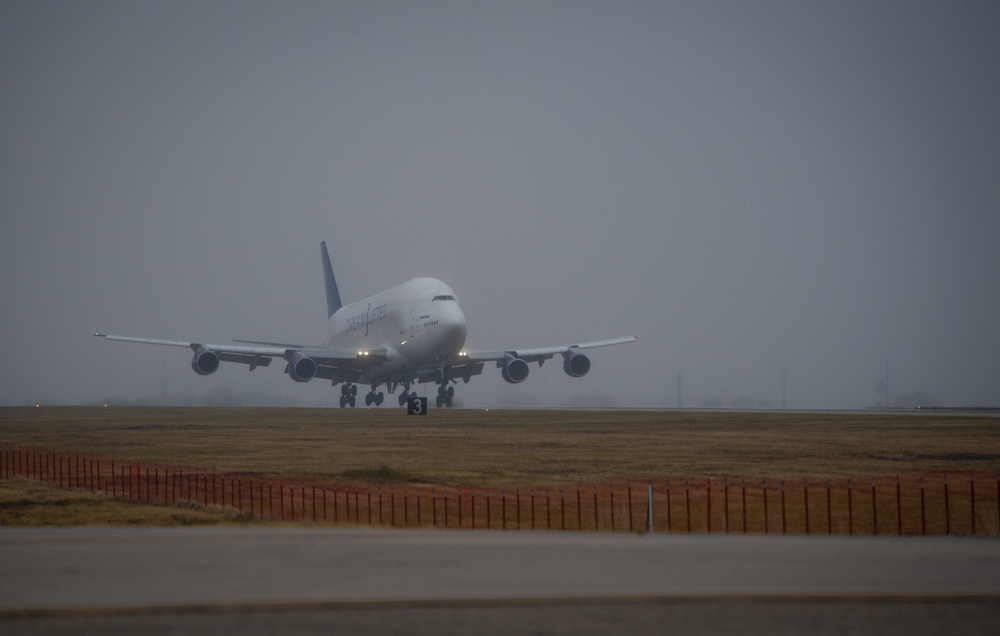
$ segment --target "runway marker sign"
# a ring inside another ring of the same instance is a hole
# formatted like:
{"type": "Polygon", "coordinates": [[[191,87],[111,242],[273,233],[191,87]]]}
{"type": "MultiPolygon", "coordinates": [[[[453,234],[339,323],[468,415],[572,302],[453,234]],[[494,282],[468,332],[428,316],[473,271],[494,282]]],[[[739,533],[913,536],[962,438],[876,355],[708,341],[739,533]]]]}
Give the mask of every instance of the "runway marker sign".
{"type": "Polygon", "coordinates": [[[428,397],[410,397],[407,401],[407,415],[426,415],[427,413],[428,397]]]}

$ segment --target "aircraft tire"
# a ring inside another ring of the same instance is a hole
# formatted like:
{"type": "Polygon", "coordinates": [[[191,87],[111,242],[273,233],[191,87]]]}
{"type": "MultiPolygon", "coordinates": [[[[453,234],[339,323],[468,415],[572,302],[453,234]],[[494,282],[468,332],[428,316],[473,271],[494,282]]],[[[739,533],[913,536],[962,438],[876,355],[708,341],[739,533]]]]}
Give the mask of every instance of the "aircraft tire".
{"type": "MultiPolygon", "coordinates": [[[[351,385],[350,389],[351,395],[352,398],[357,396],[357,385],[351,385]]],[[[352,399],[352,406],[354,405],[352,399]]]]}
{"type": "Polygon", "coordinates": [[[436,404],[438,408],[440,408],[444,401],[444,397],[443,399],[441,395],[438,395],[436,399],[436,404]]]}
{"type": "MultiPolygon", "coordinates": [[[[356,406],[356,398],[352,395],[347,401],[349,405],[353,408],[356,406]]],[[[356,393],[356,386],[354,392],[356,393]]]]}
{"type": "Polygon", "coordinates": [[[345,408],[347,400],[347,399],[343,394],[340,398],[340,406],[341,408],[345,408]]]}
{"type": "Polygon", "coordinates": [[[375,396],[374,398],[374,402],[376,406],[381,406],[384,400],[384,395],[382,392],[378,392],[375,396]]]}
{"type": "Polygon", "coordinates": [[[447,402],[448,406],[451,406],[451,400],[454,396],[454,387],[450,386],[447,389],[446,394],[447,402]]]}
{"type": "Polygon", "coordinates": [[[367,406],[371,406],[373,399],[373,393],[369,393],[365,395],[365,405],[367,406]]]}
{"type": "Polygon", "coordinates": [[[406,394],[405,392],[399,395],[398,402],[400,407],[405,406],[408,398],[407,392],[406,394]]]}

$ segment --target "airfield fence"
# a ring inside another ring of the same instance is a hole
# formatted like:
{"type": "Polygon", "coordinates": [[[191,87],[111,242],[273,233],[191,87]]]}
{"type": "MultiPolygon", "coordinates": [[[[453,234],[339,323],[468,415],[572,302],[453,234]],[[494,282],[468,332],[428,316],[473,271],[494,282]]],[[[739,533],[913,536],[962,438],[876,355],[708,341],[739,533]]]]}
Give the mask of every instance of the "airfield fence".
{"type": "Polygon", "coordinates": [[[633,479],[590,484],[499,488],[388,484],[277,477],[219,469],[122,460],[81,452],[22,446],[0,446],[0,479],[26,478],[66,488],[98,492],[123,502],[229,509],[244,519],[380,527],[512,530],[620,531],[643,532],[876,535],[1000,535],[1000,471],[942,472],[870,477],[743,478],[739,477],[633,479]]]}

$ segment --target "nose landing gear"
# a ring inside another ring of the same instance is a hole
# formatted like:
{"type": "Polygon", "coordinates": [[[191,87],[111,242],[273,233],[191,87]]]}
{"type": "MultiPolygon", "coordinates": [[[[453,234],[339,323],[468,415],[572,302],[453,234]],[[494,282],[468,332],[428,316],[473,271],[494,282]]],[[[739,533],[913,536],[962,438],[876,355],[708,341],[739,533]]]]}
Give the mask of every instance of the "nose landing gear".
{"type": "Polygon", "coordinates": [[[438,393],[436,400],[437,407],[444,405],[451,407],[454,395],[454,387],[442,385],[439,386],[438,393]]]}

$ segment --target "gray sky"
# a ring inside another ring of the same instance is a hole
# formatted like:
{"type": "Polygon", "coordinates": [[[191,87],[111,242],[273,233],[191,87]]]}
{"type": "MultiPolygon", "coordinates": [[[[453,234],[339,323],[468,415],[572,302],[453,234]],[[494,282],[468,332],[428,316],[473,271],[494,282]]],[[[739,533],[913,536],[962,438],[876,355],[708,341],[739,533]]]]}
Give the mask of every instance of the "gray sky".
{"type": "Polygon", "coordinates": [[[197,377],[184,350],[108,342],[89,336],[94,331],[187,340],[251,339],[319,343],[327,337],[319,241],[328,240],[343,298],[350,301],[422,274],[441,278],[455,288],[469,322],[469,347],[537,346],[639,333],[640,344],[593,351],[590,375],[571,380],[552,362],[513,388],[494,370],[456,391],[467,405],[612,403],[620,405],[675,406],[680,371],[685,407],[743,397],[780,407],[785,369],[788,408],[864,407],[880,402],[874,387],[890,366],[890,395],[921,390],[949,405],[1000,405],[1000,249],[1000,4],[983,1],[696,2],[0,2],[0,324],[5,354],[0,371],[0,405],[224,395],[308,405],[333,404],[340,393],[319,381],[297,386],[275,366],[248,374],[243,365],[226,365],[213,377],[197,377]]]}

